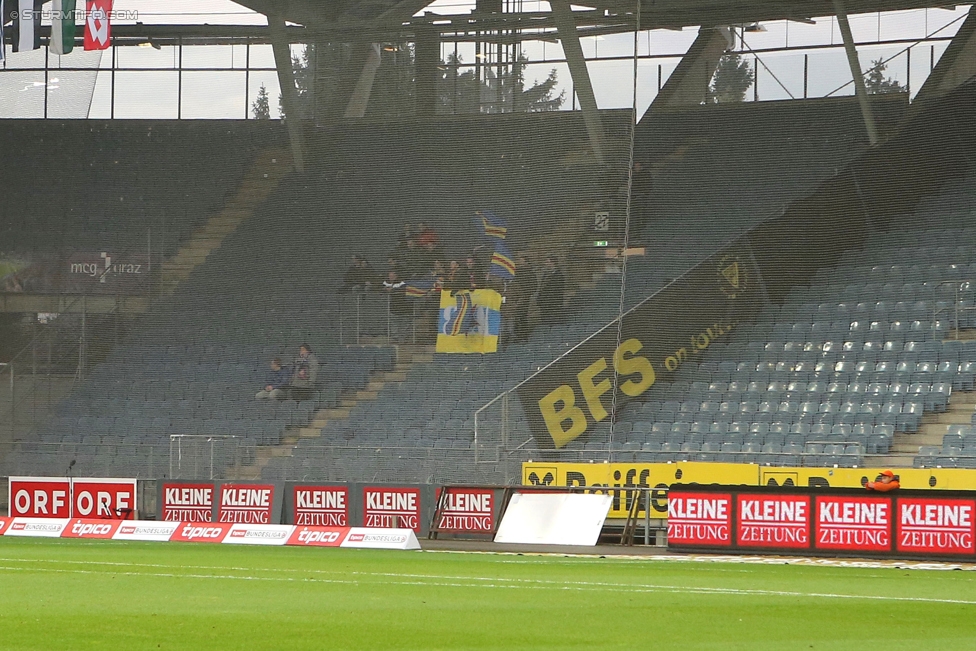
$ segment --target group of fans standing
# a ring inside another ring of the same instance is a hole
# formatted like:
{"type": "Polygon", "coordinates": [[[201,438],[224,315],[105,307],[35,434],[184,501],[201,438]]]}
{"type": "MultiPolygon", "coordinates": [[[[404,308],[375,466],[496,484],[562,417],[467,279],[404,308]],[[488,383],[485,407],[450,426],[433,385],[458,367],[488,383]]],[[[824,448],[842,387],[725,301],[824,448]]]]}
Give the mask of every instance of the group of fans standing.
{"type": "MultiPolygon", "coordinates": [[[[565,279],[555,257],[547,257],[541,279],[523,251],[513,256],[499,244],[493,251],[487,243],[476,246],[462,256],[449,256],[436,231],[427,224],[406,224],[393,252],[388,257],[385,273],[377,272],[363,255],[354,255],[343,278],[342,291],[348,293],[387,292],[390,297],[390,310],[393,315],[405,316],[415,314],[412,300],[438,296],[441,290],[456,292],[464,290],[494,289],[503,296],[502,316],[503,339],[516,342],[527,340],[532,328],[534,305],[538,308],[541,323],[557,322],[561,316],[565,293],[565,279]]],[[[505,226],[491,226],[486,218],[484,222],[485,231],[499,232],[504,239],[505,226]]],[[[499,222],[492,214],[493,222],[499,222]]]]}

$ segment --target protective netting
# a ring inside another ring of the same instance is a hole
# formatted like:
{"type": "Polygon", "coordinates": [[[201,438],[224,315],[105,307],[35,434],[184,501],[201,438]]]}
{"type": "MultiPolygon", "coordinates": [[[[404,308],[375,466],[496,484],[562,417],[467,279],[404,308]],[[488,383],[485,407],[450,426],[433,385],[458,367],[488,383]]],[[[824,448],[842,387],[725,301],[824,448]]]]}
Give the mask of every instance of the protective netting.
{"type": "MultiPolygon", "coordinates": [[[[923,87],[967,13],[960,9],[922,26],[920,13],[898,30],[879,14],[850,18],[859,39],[874,38],[865,75],[866,103],[881,140],[873,148],[831,17],[808,24],[775,22],[667,32],[635,2],[600,11],[506,3],[467,26],[453,17],[380,33],[324,32],[290,45],[296,95],[281,99],[267,38],[224,46],[188,42],[119,51],[100,63],[89,115],[153,117],[147,120],[7,120],[0,127],[5,164],[0,210],[0,397],[0,474],[108,474],[145,477],[498,483],[519,480],[522,461],[734,461],[794,465],[860,465],[867,456],[904,452],[907,463],[970,464],[976,443],[967,427],[930,449],[926,415],[946,410],[952,390],[971,390],[976,372],[971,291],[973,188],[973,83],[923,87]],[[127,85],[139,59],[175,83],[176,104],[164,83],[158,102],[127,85]],[[199,115],[241,118],[219,121],[161,119],[199,115]]],[[[0,76],[3,96],[12,95],[13,63],[0,76]]],[[[44,108],[50,111],[50,70],[45,69],[44,108]]]]}

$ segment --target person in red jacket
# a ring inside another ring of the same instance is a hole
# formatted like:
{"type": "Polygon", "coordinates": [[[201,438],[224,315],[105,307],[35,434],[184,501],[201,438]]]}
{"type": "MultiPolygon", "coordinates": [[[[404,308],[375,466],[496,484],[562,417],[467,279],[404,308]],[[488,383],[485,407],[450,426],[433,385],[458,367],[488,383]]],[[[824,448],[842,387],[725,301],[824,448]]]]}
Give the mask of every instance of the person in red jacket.
{"type": "Polygon", "coordinates": [[[873,482],[867,482],[865,486],[868,490],[884,492],[892,491],[900,488],[900,484],[892,470],[884,470],[879,476],[878,480],[873,482]]]}

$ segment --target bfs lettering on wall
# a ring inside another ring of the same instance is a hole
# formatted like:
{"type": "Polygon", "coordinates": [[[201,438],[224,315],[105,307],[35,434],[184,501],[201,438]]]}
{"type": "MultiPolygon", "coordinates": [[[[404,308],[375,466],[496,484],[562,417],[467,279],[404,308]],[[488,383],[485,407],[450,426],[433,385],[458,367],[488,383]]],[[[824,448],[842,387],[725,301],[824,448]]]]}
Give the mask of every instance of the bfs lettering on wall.
{"type": "Polygon", "coordinates": [[[681,366],[700,357],[714,342],[723,340],[739,323],[755,318],[766,300],[748,242],[743,239],[732,244],[623,315],[618,344],[618,323],[616,319],[516,388],[537,446],[545,448],[560,448],[586,434],[598,423],[608,418],[616,387],[616,407],[643,395],[657,383],[670,381],[681,366]]]}

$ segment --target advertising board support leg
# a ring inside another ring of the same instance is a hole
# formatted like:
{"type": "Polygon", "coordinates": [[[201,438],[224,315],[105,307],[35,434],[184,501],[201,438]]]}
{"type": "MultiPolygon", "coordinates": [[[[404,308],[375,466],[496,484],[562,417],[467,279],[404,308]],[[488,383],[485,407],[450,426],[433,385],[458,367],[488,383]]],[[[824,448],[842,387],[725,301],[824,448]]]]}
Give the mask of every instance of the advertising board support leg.
{"type": "Polygon", "coordinates": [[[361,295],[357,294],[356,297],[356,337],[355,342],[358,346],[360,343],[360,336],[361,306],[361,295]]]}
{"type": "Polygon", "coordinates": [[[644,522],[644,546],[650,546],[650,510],[649,489],[644,489],[642,492],[642,497],[644,501],[644,511],[645,515],[644,522]]]}

